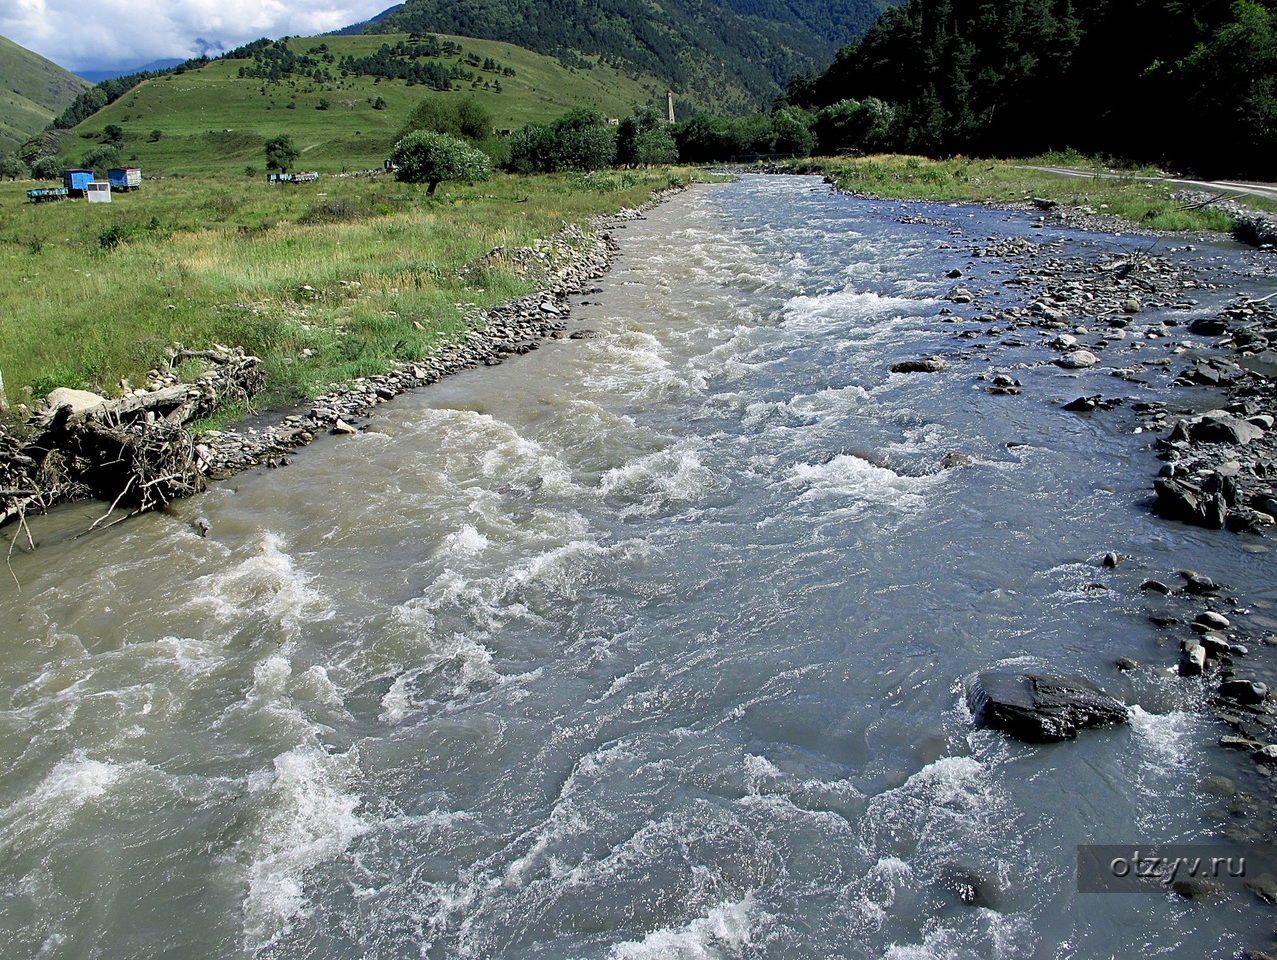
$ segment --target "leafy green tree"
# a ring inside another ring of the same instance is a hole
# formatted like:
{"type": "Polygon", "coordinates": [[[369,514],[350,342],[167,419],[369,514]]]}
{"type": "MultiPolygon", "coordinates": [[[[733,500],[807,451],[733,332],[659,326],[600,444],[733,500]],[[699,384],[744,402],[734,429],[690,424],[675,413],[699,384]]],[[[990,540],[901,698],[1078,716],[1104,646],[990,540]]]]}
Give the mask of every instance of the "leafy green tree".
{"type": "Polygon", "coordinates": [[[0,179],[6,179],[15,180],[23,176],[27,173],[27,168],[25,163],[15,154],[10,154],[0,159],[0,179]]]}
{"type": "Polygon", "coordinates": [[[31,164],[31,173],[33,178],[39,180],[54,181],[61,180],[63,167],[57,158],[53,156],[37,157],[31,164]]]}
{"type": "Polygon", "coordinates": [[[617,155],[617,132],[600,113],[580,108],[565,114],[549,125],[530,124],[515,133],[510,140],[509,168],[518,173],[599,170],[613,165],[617,155]]]}
{"type": "Polygon", "coordinates": [[[390,159],[398,168],[396,176],[400,181],[430,184],[427,193],[434,194],[439,183],[446,181],[480,181],[488,179],[491,174],[491,161],[485,153],[463,140],[449,135],[423,130],[418,130],[408,134],[396,143],[390,159]]]}
{"type": "Polygon", "coordinates": [[[1277,13],[1251,0],[1240,0],[1233,6],[1233,18],[1190,54],[1180,68],[1178,80],[1186,93],[1189,123],[1200,129],[1213,131],[1212,138],[1194,138],[1193,151],[1182,154],[1204,173],[1240,176],[1271,177],[1277,155],[1277,13]]]}
{"type": "Polygon", "coordinates": [[[617,131],[616,162],[618,166],[646,166],[673,163],[678,159],[678,149],[669,125],[661,114],[652,107],[639,108],[635,114],[622,120],[617,131]]]}
{"type": "Polygon", "coordinates": [[[421,101],[415,108],[400,133],[401,137],[417,130],[424,130],[468,139],[477,142],[483,141],[491,137],[494,122],[491,113],[479,103],[472,99],[458,101],[440,96],[429,96],[421,101]]]}
{"type": "Polygon", "coordinates": [[[116,124],[107,124],[103,130],[103,142],[117,146],[122,143],[124,134],[123,128],[116,124]]]}
{"type": "Polygon", "coordinates": [[[286,134],[281,134],[266,142],[264,148],[267,170],[288,171],[299,155],[299,151],[294,144],[291,137],[286,134]]]}
{"type": "Polygon", "coordinates": [[[151,131],[149,138],[149,142],[154,143],[159,141],[163,135],[163,131],[157,128],[151,131]]]}
{"type": "Polygon", "coordinates": [[[103,174],[107,169],[118,166],[120,162],[120,152],[116,147],[106,144],[101,144],[88,150],[81,159],[82,168],[95,171],[95,175],[103,174]]]}
{"type": "Polygon", "coordinates": [[[816,138],[809,128],[809,120],[801,111],[789,107],[774,111],[771,118],[773,133],[773,152],[798,156],[809,156],[815,146],[816,138]]]}

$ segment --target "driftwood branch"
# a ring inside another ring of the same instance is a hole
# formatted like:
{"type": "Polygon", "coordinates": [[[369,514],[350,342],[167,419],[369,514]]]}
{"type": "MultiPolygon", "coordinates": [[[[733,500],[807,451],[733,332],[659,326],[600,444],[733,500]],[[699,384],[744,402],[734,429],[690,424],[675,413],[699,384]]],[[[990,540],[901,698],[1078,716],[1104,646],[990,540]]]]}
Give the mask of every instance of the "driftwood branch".
{"type": "Polygon", "coordinates": [[[210,414],[222,404],[247,404],[264,385],[259,359],[240,350],[214,345],[210,350],[190,351],[180,347],[170,353],[170,368],[185,358],[207,359],[212,367],[192,383],[173,383],[174,376],[152,371],[152,389],[134,392],[78,410],[67,404],[40,413],[28,423],[34,435],[23,443],[0,430],[0,526],[17,519],[24,523],[28,510],[46,510],[56,502],[93,497],[111,503],[110,509],[88,529],[99,528],[121,504],[137,514],[204,490],[205,479],[192,435],[185,425],[210,414]]]}

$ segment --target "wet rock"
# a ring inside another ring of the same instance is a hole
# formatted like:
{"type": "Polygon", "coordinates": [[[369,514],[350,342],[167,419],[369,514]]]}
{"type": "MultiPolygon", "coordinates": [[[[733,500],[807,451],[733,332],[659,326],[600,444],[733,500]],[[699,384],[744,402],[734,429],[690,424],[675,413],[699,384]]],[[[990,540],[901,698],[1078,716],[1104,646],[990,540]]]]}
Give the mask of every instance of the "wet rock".
{"type": "Polygon", "coordinates": [[[1137,669],[1139,665],[1138,661],[1128,657],[1117,657],[1114,662],[1115,667],[1119,670],[1125,672],[1137,669]]]}
{"type": "Polygon", "coordinates": [[[574,340],[578,340],[593,339],[598,337],[598,333],[594,330],[588,329],[575,330],[569,335],[569,339],[574,340]]]}
{"type": "Polygon", "coordinates": [[[966,304],[970,303],[974,300],[974,296],[971,291],[964,287],[960,286],[956,286],[950,290],[946,297],[946,299],[954,303],[961,304],[966,304]]]}
{"type": "Polygon", "coordinates": [[[1248,878],[1245,882],[1246,888],[1262,901],[1269,904],[1277,905],[1277,878],[1270,873],[1262,873],[1258,877],[1248,878]]]}
{"type": "Polygon", "coordinates": [[[1056,676],[1030,673],[1024,674],[994,670],[980,673],[971,691],[971,704],[978,723],[1004,732],[1025,742],[1050,742],[1075,738],[1079,729],[1116,724],[1128,720],[1127,707],[1081,676],[1056,676]]]}
{"type": "Polygon", "coordinates": [[[1258,681],[1246,679],[1231,679],[1220,684],[1219,692],[1220,697],[1245,705],[1257,705],[1263,703],[1269,692],[1266,684],[1258,681]]]}
{"type": "Polygon", "coordinates": [[[1185,589],[1190,595],[1203,596],[1214,594],[1223,588],[1210,578],[1190,571],[1184,571],[1185,589]]]}
{"type": "Polygon", "coordinates": [[[1211,611],[1205,611],[1194,617],[1194,623],[1211,630],[1226,630],[1231,627],[1231,623],[1224,615],[1211,611]]]}
{"type": "Polygon", "coordinates": [[[352,435],[358,432],[356,428],[339,417],[338,417],[331,427],[331,433],[335,435],[352,435]]]}
{"type": "Polygon", "coordinates": [[[1251,758],[1262,765],[1270,765],[1277,764],[1277,744],[1269,744],[1255,751],[1251,758]]]}
{"type": "Polygon", "coordinates": [[[997,892],[995,886],[975,872],[959,865],[951,864],[942,869],[940,880],[940,886],[964,905],[996,910],[998,902],[997,892]]]}
{"type": "Polygon", "coordinates": [[[1106,568],[1115,568],[1119,565],[1123,558],[1120,554],[1111,551],[1106,553],[1102,559],[1102,565],[1106,568]]]}
{"type": "Polygon", "coordinates": [[[1159,477],[1154,480],[1154,489],[1157,497],[1154,507],[1155,511],[1164,518],[1215,529],[1223,528],[1227,512],[1227,503],[1219,490],[1212,490],[1203,484],[1176,477],[1159,477]]]}
{"type": "Polygon", "coordinates": [[[1207,655],[1206,649],[1199,641],[1185,641],[1182,646],[1178,669],[1180,676],[1188,677],[1201,675],[1204,671],[1207,655]]]}
{"type": "Polygon", "coordinates": [[[1217,337],[1225,335],[1228,331],[1228,324],[1225,318],[1221,316],[1197,318],[1188,326],[1191,333],[1201,336],[1217,337]]]}
{"type": "Polygon", "coordinates": [[[1054,360],[1056,365],[1066,369],[1081,369],[1093,367],[1098,363],[1098,357],[1093,353],[1084,349],[1078,349],[1054,360]]]}
{"type": "Polygon", "coordinates": [[[975,463],[975,459],[969,455],[960,451],[949,451],[941,458],[940,465],[941,469],[951,469],[969,466],[975,463]]]}
{"type": "Polygon", "coordinates": [[[1220,737],[1218,742],[1221,747],[1235,749],[1245,750],[1249,752],[1253,752],[1261,750],[1265,744],[1247,737],[1229,734],[1220,737]]]}
{"type": "Polygon", "coordinates": [[[889,369],[894,373],[931,373],[944,371],[946,367],[946,362],[942,357],[932,357],[900,361],[891,365],[889,369]]]}
{"type": "Polygon", "coordinates": [[[1190,439],[1196,443],[1235,445],[1245,445],[1263,436],[1264,431],[1255,425],[1231,415],[1206,415],[1188,428],[1190,439]]]}
{"type": "Polygon", "coordinates": [[[1122,311],[1128,314],[1137,314],[1143,309],[1140,301],[1135,298],[1128,298],[1121,303],[1122,311]]]}
{"type": "Polygon", "coordinates": [[[1182,898],[1192,900],[1203,900],[1212,899],[1220,895],[1223,889],[1222,885],[1217,882],[1201,877],[1177,878],[1171,885],[1171,889],[1182,898]]]}
{"type": "Polygon", "coordinates": [[[1142,582],[1140,586],[1141,591],[1152,592],[1165,595],[1171,593],[1171,588],[1163,582],[1150,578],[1142,582]]]}

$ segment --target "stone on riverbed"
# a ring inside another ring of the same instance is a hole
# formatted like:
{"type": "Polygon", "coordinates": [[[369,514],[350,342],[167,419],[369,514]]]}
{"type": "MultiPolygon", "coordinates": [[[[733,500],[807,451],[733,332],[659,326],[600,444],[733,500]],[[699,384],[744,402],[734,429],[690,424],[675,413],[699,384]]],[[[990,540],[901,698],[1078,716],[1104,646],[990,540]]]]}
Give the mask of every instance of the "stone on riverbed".
{"type": "Polygon", "coordinates": [[[1075,738],[1079,729],[1121,723],[1128,719],[1127,707],[1081,676],[1056,676],[1040,674],[1022,674],[995,670],[980,673],[970,695],[971,704],[978,723],[1001,730],[1018,739],[1028,742],[1051,742],[1075,738]]]}
{"type": "Polygon", "coordinates": [[[890,371],[894,373],[928,373],[944,371],[946,365],[944,359],[940,357],[930,357],[910,360],[899,361],[891,365],[890,371]]]}
{"type": "Polygon", "coordinates": [[[1081,369],[1095,366],[1098,362],[1098,357],[1093,353],[1084,349],[1079,349],[1058,358],[1053,362],[1058,366],[1068,369],[1081,369]]]}

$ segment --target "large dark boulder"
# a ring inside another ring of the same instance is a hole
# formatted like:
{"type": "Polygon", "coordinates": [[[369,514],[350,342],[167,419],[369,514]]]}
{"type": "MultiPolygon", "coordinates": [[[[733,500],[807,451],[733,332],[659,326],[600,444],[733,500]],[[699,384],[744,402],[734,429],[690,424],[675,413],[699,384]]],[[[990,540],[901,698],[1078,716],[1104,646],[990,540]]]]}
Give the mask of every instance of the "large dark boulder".
{"type": "Polygon", "coordinates": [[[1228,507],[1221,483],[1204,484],[1173,477],[1159,477],[1153,482],[1157,498],[1154,507],[1155,511],[1164,518],[1214,529],[1222,528],[1228,512],[1228,507]]]}
{"type": "Polygon", "coordinates": [[[1128,721],[1127,707],[1081,676],[1057,676],[994,670],[980,673],[970,695],[971,704],[977,723],[1003,731],[1020,740],[1041,743],[1075,738],[1079,729],[1116,724],[1128,721]]]}
{"type": "Polygon", "coordinates": [[[1205,443],[1235,445],[1245,445],[1263,436],[1264,432],[1262,428],[1245,420],[1228,415],[1206,415],[1198,422],[1188,427],[1192,441],[1196,443],[1205,443]]]}

